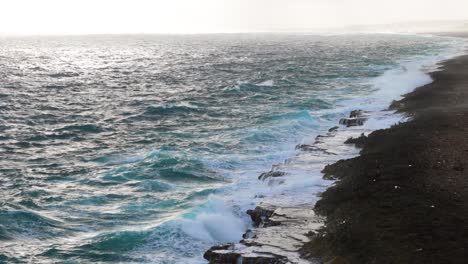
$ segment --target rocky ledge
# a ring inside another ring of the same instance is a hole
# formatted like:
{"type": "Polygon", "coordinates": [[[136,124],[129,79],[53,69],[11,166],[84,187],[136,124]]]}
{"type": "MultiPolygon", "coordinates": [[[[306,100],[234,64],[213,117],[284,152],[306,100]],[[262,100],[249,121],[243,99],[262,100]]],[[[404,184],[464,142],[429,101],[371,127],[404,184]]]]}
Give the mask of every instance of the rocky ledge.
{"type": "Polygon", "coordinates": [[[204,258],[210,261],[209,263],[216,264],[227,263],[260,264],[311,263],[300,257],[299,251],[305,243],[309,242],[312,235],[322,226],[323,220],[314,214],[312,205],[308,208],[304,207],[286,207],[277,208],[268,204],[263,204],[247,212],[250,215],[255,227],[247,231],[244,235],[244,239],[237,243],[231,243],[212,247],[205,253],[204,258]]]}

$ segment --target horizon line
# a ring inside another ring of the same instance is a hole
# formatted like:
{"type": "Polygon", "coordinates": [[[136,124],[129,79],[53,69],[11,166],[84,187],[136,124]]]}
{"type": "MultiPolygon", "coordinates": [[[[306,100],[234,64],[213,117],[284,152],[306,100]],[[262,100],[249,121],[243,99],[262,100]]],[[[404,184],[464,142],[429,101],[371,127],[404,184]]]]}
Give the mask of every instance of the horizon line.
{"type": "Polygon", "coordinates": [[[210,31],[188,32],[111,32],[79,32],[75,33],[71,32],[37,32],[39,33],[27,32],[23,33],[19,32],[0,32],[0,37],[19,36],[23,37],[28,36],[76,36],[121,35],[199,35],[234,34],[323,34],[332,33],[336,34],[371,33],[427,33],[431,33],[442,32],[440,30],[397,30],[376,29],[370,30],[370,28],[381,27],[388,27],[412,24],[420,27],[424,24],[435,23],[459,23],[458,27],[448,27],[443,30],[443,32],[468,32],[468,19],[466,20],[423,20],[405,21],[374,24],[355,24],[346,26],[334,27],[299,28],[257,29],[252,30],[210,31]]]}

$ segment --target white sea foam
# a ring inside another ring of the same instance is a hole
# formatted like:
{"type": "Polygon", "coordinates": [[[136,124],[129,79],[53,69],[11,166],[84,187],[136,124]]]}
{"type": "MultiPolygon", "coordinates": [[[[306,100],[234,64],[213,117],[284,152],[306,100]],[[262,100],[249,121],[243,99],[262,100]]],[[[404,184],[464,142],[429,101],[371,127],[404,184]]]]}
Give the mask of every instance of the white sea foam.
{"type": "Polygon", "coordinates": [[[258,86],[274,86],[274,81],[272,80],[267,80],[262,82],[258,84],[256,85],[258,86]]]}
{"type": "Polygon", "coordinates": [[[230,242],[239,240],[249,224],[238,216],[234,214],[231,208],[227,207],[225,201],[219,197],[211,196],[205,206],[205,210],[200,213],[195,215],[193,219],[187,218],[180,220],[181,229],[191,236],[202,241],[215,242],[230,242]]]}
{"type": "Polygon", "coordinates": [[[127,157],[114,160],[107,162],[107,165],[122,165],[127,164],[140,162],[144,160],[145,160],[146,157],[144,156],[131,156],[127,157]]]}
{"type": "MultiPolygon", "coordinates": [[[[265,165],[247,167],[240,171],[230,172],[234,183],[226,188],[222,196],[212,196],[206,210],[201,212],[192,219],[184,219],[180,222],[184,231],[188,234],[196,238],[211,242],[237,242],[249,224],[248,217],[241,213],[263,201],[280,206],[289,206],[305,204],[313,204],[318,199],[317,194],[327,188],[332,183],[322,179],[321,169],[327,164],[332,163],[343,158],[348,158],[358,155],[359,150],[351,146],[342,144],[346,139],[352,136],[358,136],[362,133],[367,134],[375,130],[387,128],[396,123],[406,121],[405,116],[395,114],[391,111],[384,111],[392,101],[400,99],[403,94],[410,92],[416,88],[433,82],[428,72],[437,70],[437,63],[450,58],[460,55],[464,49],[459,40],[454,39],[454,48],[448,50],[444,53],[402,62],[399,66],[387,71],[381,76],[368,80],[369,84],[374,88],[375,92],[365,97],[351,99],[343,102],[340,107],[322,112],[340,112],[345,116],[350,110],[359,109],[373,111],[373,115],[369,119],[364,126],[355,128],[342,128],[334,138],[326,140],[323,144],[330,151],[338,154],[334,156],[319,155],[308,153],[298,153],[275,167],[287,173],[284,177],[263,182],[258,180],[256,176],[268,169],[265,165]]],[[[268,86],[275,85],[272,81],[266,81],[257,85],[268,86]]]]}

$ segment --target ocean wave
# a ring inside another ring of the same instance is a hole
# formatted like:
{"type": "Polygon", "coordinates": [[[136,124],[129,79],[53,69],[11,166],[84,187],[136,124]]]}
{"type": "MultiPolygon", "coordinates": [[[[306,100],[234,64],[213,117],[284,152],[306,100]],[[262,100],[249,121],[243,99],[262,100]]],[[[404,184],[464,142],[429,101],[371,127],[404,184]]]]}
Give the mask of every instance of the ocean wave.
{"type": "Polygon", "coordinates": [[[274,87],[274,85],[273,81],[265,81],[267,82],[255,84],[257,83],[241,82],[237,82],[235,85],[229,86],[223,89],[223,92],[226,94],[236,95],[243,94],[248,95],[246,94],[267,93],[271,93],[275,92],[270,89],[274,87]]]}
{"type": "Polygon", "coordinates": [[[165,192],[169,191],[174,188],[174,186],[168,183],[164,182],[160,180],[145,180],[143,181],[137,181],[128,183],[127,185],[136,188],[137,193],[138,192],[165,192]]]}
{"type": "Polygon", "coordinates": [[[262,124],[270,122],[273,123],[276,121],[280,121],[280,125],[281,124],[285,122],[300,121],[307,123],[307,124],[313,126],[318,124],[310,114],[311,113],[307,110],[303,110],[303,111],[292,112],[282,113],[270,114],[266,116],[260,117],[258,119],[257,124],[262,124]]]}
{"type": "Polygon", "coordinates": [[[81,136],[76,133],[70,132],[66,132],[60,131],[62,132],[52,133],[44,133],[38,132],[34,135],[31,136],[26,139],[28,141],[38,141],[57,140],[58,140],[79,139],[80,137],[81,136]]]}
{"type": "Polygon", "coordinates": [[[4,209],[0,211],[0,234],[4,240],[19,239],[45,239],[53,237],[58,237],[66,235],[69,231],[65,227],[62,222],[59,221],[30,210],[4,209]]]}
{"type": "Polygon", "coordinates": [[[98,158],[100,162],[104,162],[109,165],[123,165],[107,172],[99,178],[106,182],[114,182],[118,184],[130,182],[141,190],[154,188],[161,191],[166,189],[170,190],[171,182],[187,181],[204,182],[216,182],[225,180],[219,174],[210,168],[205,166],[203,161],[191,158],[182,152],[171,150],[169,151],[163,148],[151,152],[145,156],[136,156],[128,158],[120,158],[117,160],[107,157],[98,158]],[[135,166],[126,166],[129,163],[135,166]],[[120,162],[123,160],[127,162],[120,162]],[[138,183],[133,182],[138,181],[138,183]]]}
{"type": "Polygon", "coordinates": [[[77,77],[81,74],[74,72],[59,72],[61,73],[56,73],[50,74],[47,76],[54,78],[66,78],[73,77],[77,77]]]}
{"type": "Polygon", "coordinates": [[[119,232],[115,232],[103,234],[93,238],[90,242],[80,246],[79,249],[87,251],[112,252],[124,252],[129,251],[145,243],[147,238],[151,232],[149,231],[121,231],[119,232]]]}
{"type": "Polygon", "coordinates": [[[63,128],[56,129],[57,132],[66,131],[80,132],[87,133],[100,133],[107,130],[102,127],[102,126],[95,124],[73,124],[75,125],[70,125],[62,127],[63,128]]]}
{"type": "Polygon", "coordinates": [[[179,168],[168,168],[159,170],[158,175],[163,179],[165,179],[171,182],[178,181],[185,181],[183,182],[192,181],[205,181],[210,182],[219,181],[222,179],[214,172],[200,171],[192,170],[196,167],[188,166],[184,166],[179,168]]]}
{"type": "Polygon", "coordinates": [[[264,86],[271,87],[275,85],[275,82],[272,80],[268,80],[264,81],[255,85],[259,86],[264,86]]]}
{"type": "Polygon", "coordinates": [[[101,234],[96,236],[83,242],[82,244],[65,250],[58,245],[55,246],[43,252],[41,256],[50,258],[66,260],[67,262],[76,258],[83,260],[94,262],[109,262],[113,263],[118,262],[140,262],[141,258],[129,256],[128,252],[130,252],[135,248],[143,246],[147,241],[150,231],[117,231],[101,234]]]}
{"type": "MultiPolygon", "coordinates": [[[[279,143],[288,141],[295,142],[309,133],[310,133],[319,126],[318,122],[312,117],[308,111],[300,111],[295,112],[272,114],[259,118],[257,124],[258,128],[252,129],[247,129],[240,132],[240,142],[243,144],[260,144],[271,143],[267,145],[274,143],[279,144],[279,143]]],[[[280,148],[282,147],[277,145],[276,148],[280,148]]]]}
{"type": "Polygon", "coordinates": [[[164,116],[162,115],[180,114],[196,112],[200,111],[198,110],[200,109],[196,106],[191,104],[184,104],[182,103],[180,104],[157,105],[155,105],[147,106],[145,110],[144,111],[144,115],[157,115],[164,116]]]}
{"type": "Polygon", "coordinates": [[[310,111],[317,110],[330,109],[333,107],[333,103],[327,101],[327,100],[316,98],[310,98],[312,99],[292,101],[288,103],[288,106],[296,108],[305,109],[309,110],[310,111]]]}
{"type": "Polygon", "coordinates": [[[75,200],[71,200],[66,203],[70,204],[79,205],[84,205],[101,206],[109,204],[113,202],[117,202],[126,200],[126,199],[130,197],[128,195],[120,194],[115,194],[107,193],[109,194],[97,195],[89,195],[82,197],[79,198],[75,200]]]}
{"type": "Polygon", "coordinates": [[[232,208],[228,207],[223,199],[211,195],[207,202],[202,206],[192,212],[187,214],[177,222],[177,223],[184,232],[197,239],[208,242],[215,242],[219,243],[235,241],[242,237],[242,235],[248,227],[248,222],[238,215],[234,214],[232,208]]]}

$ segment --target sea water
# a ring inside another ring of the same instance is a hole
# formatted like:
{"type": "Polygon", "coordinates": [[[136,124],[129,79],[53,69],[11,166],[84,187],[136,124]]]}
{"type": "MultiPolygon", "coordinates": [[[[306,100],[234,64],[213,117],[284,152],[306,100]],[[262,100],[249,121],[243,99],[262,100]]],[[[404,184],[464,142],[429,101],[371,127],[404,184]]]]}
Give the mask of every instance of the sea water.
{"type": "MultiPolygon", "coordinates": [[[[417,87],[431,82],[428,72],[439,62],[463,51],[463,39],[425,35],[369,34],[351,35],[273,34],[232,34],[228,35],[164,35],[25,37],[0,38],[0,263],[205,263],[202,254],[212,245],[227,242],[237,242],[251,223],[245,211],[268,199],[289,204],[314,203],[318,193],[331,184],[323,179],[318,169],[326,165],[326,160],[316,159],[294,164],[294,176],[272,184],[257,180],[258,175],[276,164],[287,167],[283,161],[297,156],[296,144],[311,142],[355,109],[382,111],[395,99],[417,87]],[[315,170],[307,167],[313,162],[315,170]]],[[[367,124],[369,129],[378,129],[392,124],[396,119],[376,118],[367,124]]]]}

